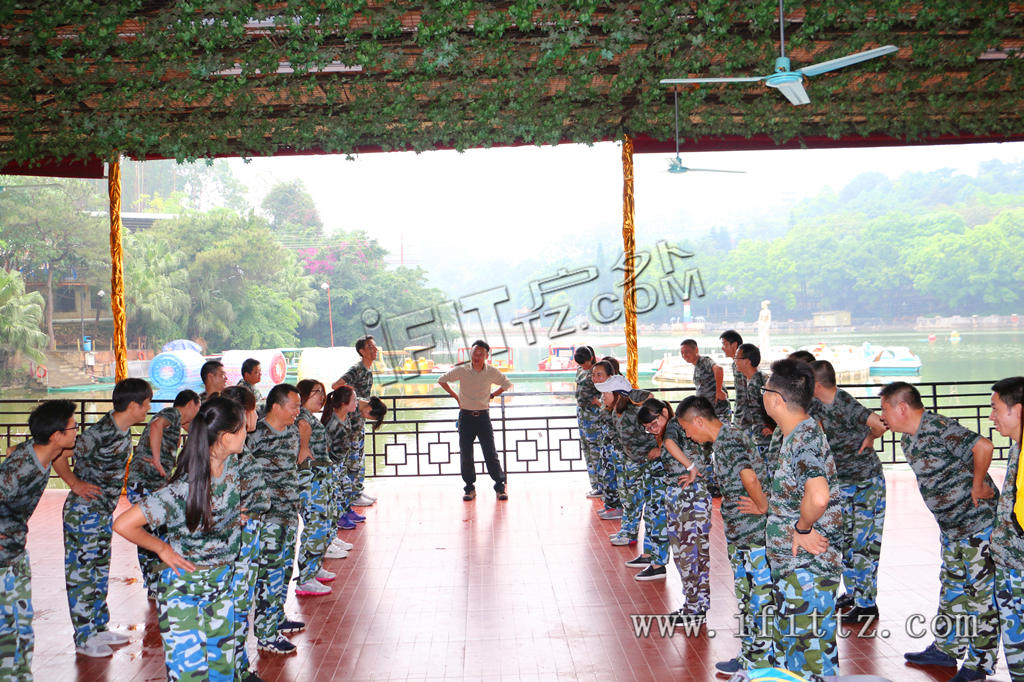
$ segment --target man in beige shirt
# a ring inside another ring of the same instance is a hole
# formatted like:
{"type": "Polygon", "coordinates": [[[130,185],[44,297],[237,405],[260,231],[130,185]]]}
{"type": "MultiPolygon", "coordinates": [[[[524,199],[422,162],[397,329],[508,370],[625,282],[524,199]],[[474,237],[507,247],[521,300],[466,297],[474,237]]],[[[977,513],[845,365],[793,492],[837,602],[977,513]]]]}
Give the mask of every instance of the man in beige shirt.
{"type": "Polygon", "coordinates": [[[465,483],[463,499],[468,502],[476,498],[475,487],[476,473],[473,450],[474,440],[479,439],[488,473],[493,481],[498,500],[507,500],[506,478],[497,455],[488,409],[490,400],[513,386],[506,376],[487,362],[491,348],[484,340],[477,340],[472,345],[470,362],[457,365],[439,378],[438,384],[456,400],[460,408],[457,424],[461,457],[461,474],[465,483]],[[459,383],[458,395],[448,384],[454,381],[459,383]],[[490,390],[493,385],[499,386],[495,391],[490,390]]]}

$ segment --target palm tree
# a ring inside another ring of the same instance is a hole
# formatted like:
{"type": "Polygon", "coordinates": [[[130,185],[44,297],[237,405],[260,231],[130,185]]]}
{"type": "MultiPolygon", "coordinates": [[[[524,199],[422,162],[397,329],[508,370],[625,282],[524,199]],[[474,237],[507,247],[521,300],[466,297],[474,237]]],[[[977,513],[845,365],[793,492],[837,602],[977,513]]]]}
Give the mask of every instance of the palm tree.
{"type": "Polygon", "coordinates": [[[47,346],[49,339],[41,330],[40,326],[44,316],[44,299],[39,292],[26,292],[21,274],[16,270],[6,271],[0,268],[0,369],[6,369],[10,358],[20,352],[38,362],[45,362],[45,357],[41,350],[47,346]]]}

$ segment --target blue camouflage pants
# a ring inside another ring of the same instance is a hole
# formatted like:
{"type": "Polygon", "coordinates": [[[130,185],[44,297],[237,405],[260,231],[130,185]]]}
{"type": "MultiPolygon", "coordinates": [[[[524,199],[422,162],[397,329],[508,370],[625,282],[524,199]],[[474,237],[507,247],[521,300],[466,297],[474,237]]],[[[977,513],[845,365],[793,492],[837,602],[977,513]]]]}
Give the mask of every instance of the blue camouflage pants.
{"type": "Polygon", "coordinates": [[[644,478],[647,465],[645,461],[639,462],[623,457],[622,478],[619,492],[622,514],[620,525],[621,531],[633,539],[637,538],[639,533],[639,526],[644,508],[645,483],[644,478]]]}
{"type": "Polygon", "coordinates": [[[1010,568],[996,564],[995,569],[995,596],[998,607],[1004,652],[1012,682],[1024,682],[1024,570],[1010,568]]]}
{"type": "Polygon", "coordinates": [[[335,482],[333,495],[337,512],[336,519],[348,513],[351,509],[351,501],[355,498],[352,492],[352,487],[353,483],[348,474],[347,463],[347,458],[340,463],[333,466],[335,482]]]}
{"type": "Polygon", "coordinates": [[[844,544],[843,559],[843,580],[847,593],[854,597],[856,606],[865,607],[875,606],[880,553],[886,506],[886,491],[884,475],[880,475],[857,484],[841,485],[840,489],[843,520],[843,540],[844,544]]]}
{"type": "Polygon", "coordinates": [[[598,476],[606,508],[617,509],[621,506],[620,490],[623,473],[623,457],[617,447],[609,425],[602,421],[598,421],[599,438],[598,445],[598,476]]]}
{"type": "Polygon", "coordinates": [[[166,568],[161,572],[158,590],[159,624],[163,643],[168,679],[172,681],[189,681],[230,682],[234,679],[235,657],[234,601],[231,589],[232,563],[217,567],[201,569],[176,575],[174,569],[166,568]]]}
{"type": "Polygon", "coordinates": [[[109,622],[109,613],[106,602],[108,587],[111,552],[112,520],[111,513],[97,510],[96,503],[69,493],[63,508],[63,527],[65,558],[65,577],[68,601],[76,646],[81,646],[96,633],[106,630],[109,622]]]}
{"type": "MultiPolygon", "coordinates": [[[[148,594],[154,597],[161,570],[161,562],[156,554],[146,549],[137,546],[137,555],[143,582],[148,594]]],[[[128,499],[131,504],[138,504],[150,491],[137,484],[126,489],[128,499]]],[[[147,524],[144,529],[162,540],[166,540],[166,526],[154,530],[147,524]]]]}
{"type": "Polygon", "coordinates": [[[4,679],[14,682],[29,682],[33,679],[31,670],[34,642],[34,634],[32,625],[34,613],[31,598],[31,574],[29,558],[27,552],[23,552],[8,565],[0,568],[0,671],[3,671],[4,679]]]}
{"type": "Polygon", "coordinates": [[[250,664],[246,647],[249,627],[249,616],[252,606],[258,569],[257,564],[258,558],[261,553],[261,538],[262,520],[250,519],[243,523],[239,555],[234,564],[231,579],[231,588],[233,601],[235,662],[235,681],[240,682],[247,676],[250,664]]]}
{"type": "Polygon", "coordinates": [[[837,615],[835,609],[835,601],[838,584],[836,579],[815,575],[806,569],[800,568],[787,575],[773,575],[774,583],[773,595],[776,612],[773,636],[773,651],[778,667],[804,675],[814,682],[821,682],[824,676],[838,676],[839,666],[837,643],[837,615]]]}
{"type": "Polygon", "coordinates": [[[761,620],[771,613],[765,610],[768,605],[773,603],[773,582],[765,545],[757,545],[742,547],[729,543],[727,549],[733,571],[735,592],[740,625],[739,635],[741,642],[737,659],[743,668],[768,667],[775,661],[770,633],[773,629],[761,620]]]}
{"type": "Polygon", "coordinates": [[[592,410],[584,410],[577,406],[577,415],[580,439],[580,446],[586,465],[591,489],[604,494],[603,480],[600,474],[600,458],[601,454],[599,440],[601,436],[600,427],[597,416],[592,410]]]}
{"type": "Polygon", "coordinates": [[[945,653],[963,661],[964,666],[983,671],[990,675],[994,672],[999,646],[999,617],[995,600],[995,569],[989,550],[991,528],[966,538],[955,540],[941,534],[940,597],[936,622],[936,646],[945,653]],[[943,630],[938,625],[946,623],[951,625],[943,630]]]}
{"type": "Polygon", "coordinates": [[[259,641],[272,641],[278,638],[278,626],[285,620],[284,607],[293,570],[296,540],[296,521],[286,522],[280,519],[265,520],[261,534],[261,549],[257,560],[258,568],[255,596],[255,605],[254,632],[259,641]]]}
{"type": "Polygon", "coordinates": [[[302,509],[303,529],[299,557],[299,576],[298,580],[300,584],[314,580],[321,567],[324,555],[329,545],[336,534],[336,518],[331,511],[333,494],[332,488],[331,469],[327,467],[312,468],[308,484],[304,486],[301,494],[303,505],[302,509]]]}
{"type": "Polygon", "coordinates": [[[652,555],[652,563],[661,566],[667,565],[669,558],[669,543],[665,502],[665,481],[660,464],[656,467],[649,463],[644,467],[643,482],[643,517],[645,529],[643,545],[643,553],[652,555]]]}
{"type": "Polygon", "coordinates": [[[360,432],[357,443],[350,456],[350,463],[349,470],[353,480],[353,499],[357,498],[364,491],[365,471],[364,449],[365,443],[365,432],[360,432]]]}
{"type": "Polygon", "coordinates": [[[692,484],[684,488],[678,485],[676,476],[668,475],[666,479],[664,503],[668,538],[675,564],[680,576],[687,608],[693,612],[707,612],[710,607],[710,561],[709,536],[711,521],[711,497],[702,486],[698,488],[692,484]]]}

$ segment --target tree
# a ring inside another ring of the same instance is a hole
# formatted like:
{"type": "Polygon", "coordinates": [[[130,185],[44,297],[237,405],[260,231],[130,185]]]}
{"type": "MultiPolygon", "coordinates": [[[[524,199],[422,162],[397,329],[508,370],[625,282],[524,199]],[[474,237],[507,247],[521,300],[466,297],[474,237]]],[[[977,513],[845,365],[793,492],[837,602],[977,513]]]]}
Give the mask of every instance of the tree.
{"type": "Polygon", "coordinates": [[[262,209],[268,218],[271,229],[283,240],[287,240],[292,247],[305,245],[309,242],[322,236],[323,223],[313,199],[300,178],[275,185],[268,193],[262,203],[262,209]]]}
{"type": "Polygon", "coordinates": [[[92,183],[80,180],[62,180],[50,186],[17,192],[0,192],[0,240],[6,243],[0,255],[0,261],[5,269],[18,269],[27,276],[45,281],[47,334],[53,348],[56,343],[53,327],[52,312],[54,308],[53,290],[55,282],[71,280],[88,284],[99,284],[109,280],[109,244],[103,200],[96,192],[92,183]]]}
{"type": "Polygon", "coordinates": [[[48,340],[40,329],[43,318],[44,299],[38,292],[26,293],[23,279],[19,272],[0,269],[0,369],[6,369],[11,358],[20,353],[28,356],[38,362],[43,362],[45,358],[41,351],[46,347],[48,340]]]}

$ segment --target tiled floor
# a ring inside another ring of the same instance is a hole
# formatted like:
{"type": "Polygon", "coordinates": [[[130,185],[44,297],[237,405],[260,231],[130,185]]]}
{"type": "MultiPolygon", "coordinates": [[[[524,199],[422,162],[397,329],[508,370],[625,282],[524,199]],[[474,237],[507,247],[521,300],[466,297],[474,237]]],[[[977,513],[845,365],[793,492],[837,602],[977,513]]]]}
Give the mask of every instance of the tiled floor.
{"type": "MultiPolygon", "coordinates": [[[[342,535],[357,546],[347,559],[327,562],[339,576],[331,596],[288,600],[287,613],[310,624],[306,631],[292,637],[299,654],[284,659],[265,657],[258,663],[260,676],[272,681],[353,680],[713,680],[713,663],[735,654],[735,606],[720,520],[716,511],[712,534],[712,605],[707,634],[662,636],[655,625],[648,637],[635,636],[631,614],[664,614],[681,604],[680,581],[671,569],[667,582],[634,582],[634,570],[622,565],[636,549],[612,547],[606,537],[617,524],[595,518],[596,503],[584,498],[585,476],[577,474],[528,474],[512,478],[509,502],[498,503],[484,487],[474,503],[461,502],[461,481],[453,478],[369,481],[380,502],[365,511],[367,523],[342,535]]],[[[113,628],[131,635],[133,640],[104,661],[75,656],[64,588],[60,513],[64,492],[48,490],[31,522],[29,545],[32,560],[36,642],[34,671],[37,680],[164,680],[162,649],[154,612],[143,594],[132,546],[115,537],[109,602],[113,628]]],[[[912,614],[934,615],[938,592],[938,532],[909,471],[888,472],[888,519],[884,538],[879,602],[883,618],[874,638],[858,638],[852,629],[840,645],[843,674],[878,674],[896,682],[948,680],[949,669],[919,669],[903,664],[903,651],[923,649],[931,640],[911,638],[903,625],[912,614]]],[[[1009,680],[1003,662],[993,680],[1009,680]]]]}

